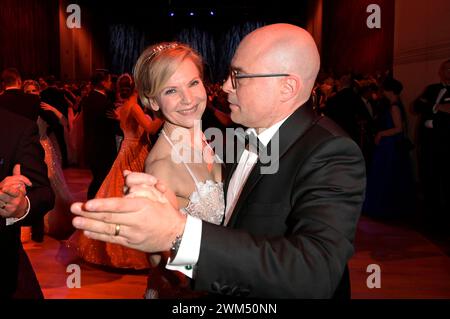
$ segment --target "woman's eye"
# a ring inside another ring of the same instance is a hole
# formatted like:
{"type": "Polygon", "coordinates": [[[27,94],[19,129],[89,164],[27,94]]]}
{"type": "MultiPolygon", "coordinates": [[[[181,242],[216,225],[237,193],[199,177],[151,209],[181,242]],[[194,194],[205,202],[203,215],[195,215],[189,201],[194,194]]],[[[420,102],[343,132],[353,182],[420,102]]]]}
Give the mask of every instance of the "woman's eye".
{"type": "Polygon", "coordinates": [[[169,89],[165,91],[164,94],[167,95],[173,94],[177,92],[176,91],[175,89],[169,89]]]}
{"type": "Polygon", "coordinates": [[[199,84],[201,82],[199,80],[195,80],[191,82],[191,86],[195,86],[199,84]]]}

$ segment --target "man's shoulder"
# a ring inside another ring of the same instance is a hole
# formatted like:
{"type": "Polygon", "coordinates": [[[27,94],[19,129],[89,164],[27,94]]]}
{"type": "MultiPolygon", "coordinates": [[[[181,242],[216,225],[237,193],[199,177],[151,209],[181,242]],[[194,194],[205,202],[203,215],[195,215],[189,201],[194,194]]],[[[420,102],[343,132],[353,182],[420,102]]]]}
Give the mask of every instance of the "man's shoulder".
{"type": "Polygon", "coordinates": [[[20,95],[24,93],[20,90],[12,89],[7,89],[1,94],[0,95],[0,100],[8,100],[15,97],[20,95]]]}
{"type": "Polygon", "coordinates": [[[301,138],[296,141],[295,146],[299,154],[308,154],[322,148],[321,145],[331,145],[325,148],[333,147],[332,145],[336,145],[336,151],[344,150],[338,148],[358,148],[357,144],[352,140],[346,132],[331,119],[325,116],[321,116],[315,123],[301,138]]]}
{"type": "Polygon", "coordinates": [[[337,124],[333,120],[326,116],[321,116],[321,117],[317,122],[316,127],[319,129],[324,130],[324,135],[329,135],[335,137],[340,136],[345,137],[349,137],[347,133],[337,124]]]}
{"type": "Polygon", "coordinates": [[[25,101],[23,100],[30,101],[35,101],[33,102],[39,101],[39,97],[38,95],[30,94],[26,93],[19,89],[10,89],[12,90],[7,90],[2,94],[0,96],[0,100],[5,100],[12,101],[10,100],[25,101]]]}
{"type": "Polygon", "coordinates": [[[16,140],[22,136],[24,132],[35,130],[37,131],[37,124],[33,121],[25,117],[3,109],[0,109],[0,136],[9,136],[3,140],[11,141],[16,140]]]}
{"type": "Polygon", "coordinates": [[[444,86],[440,83],[435,83],[428,85],[425,89],[425,94],[434,95],[438,94],[439,92],[443,87],[444,86]]]}
{"type": "Polygon", "coordinates": [[[2,126],[15,127],[19,127],[19,128],[23,126],[26,127],[31,126],[36,123],[31,120],[25,117],[6,109],[0,108],[0,118],[2,122],[2,126]]]}
{"type": "Polygon", "coordinates": [[[40,104],[40,99],[38,95],[23,93],[22,98],[27,101],[31,104],[40,104]]]}
{"type": "Polygon", "coordinates": [[[84,110],[89,111],[96,110],[104,108],[104,106],[108,101],[106,97],[100,93],[95,91],[91,91],[87,96],[82,99],[82,104],[84,108],[85,106],[84,110]]]}

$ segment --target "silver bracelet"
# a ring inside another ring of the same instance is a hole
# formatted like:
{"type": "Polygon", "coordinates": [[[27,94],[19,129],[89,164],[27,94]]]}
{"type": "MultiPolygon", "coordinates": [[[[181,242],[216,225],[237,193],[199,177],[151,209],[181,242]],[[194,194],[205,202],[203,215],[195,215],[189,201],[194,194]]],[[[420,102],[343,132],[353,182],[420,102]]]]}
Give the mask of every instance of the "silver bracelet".
{"type": "Polygon", "coordinates": [[[175,240],[172,243],[172,245],[170,249],[170,257],[172,261],[175,257],[179,249],[182,239],[182,234],[177,236],[176,236],[175,240]]]}

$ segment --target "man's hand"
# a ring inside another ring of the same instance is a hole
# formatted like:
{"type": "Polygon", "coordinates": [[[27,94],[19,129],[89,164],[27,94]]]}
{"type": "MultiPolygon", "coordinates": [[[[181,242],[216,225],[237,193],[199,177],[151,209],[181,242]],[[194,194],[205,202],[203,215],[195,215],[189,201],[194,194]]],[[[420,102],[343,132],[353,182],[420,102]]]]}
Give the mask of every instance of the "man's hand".
{"type": "Polygon", "coordinates": [[[7,218],[12,218],[10,217],[18,218],[22,217],[26,212],[28,203],[25,197],[26,195],[26,189],[25,185],[32,186],[32,184],[30,180],[21,174],[20,168],[20,164],[16,164],[14,167],[12,176],[9,176],[0,182],[0,216],[7,218]]]}
{"type": "Polygon", "coordinates": [[[94,199],[84,203],[74,203],[71,207],[71,212],[79,216],[73,219],[73,224],[76,228],[84,230],[85,235],[93,239],[120,244],[132,248],[151,253],[169,250],[175,238],[183,233],[186,220],[186,216],[181,213],[168,202],[163,203],[145,198],[135,197],[137,198],[114,198],[94,199]]]}

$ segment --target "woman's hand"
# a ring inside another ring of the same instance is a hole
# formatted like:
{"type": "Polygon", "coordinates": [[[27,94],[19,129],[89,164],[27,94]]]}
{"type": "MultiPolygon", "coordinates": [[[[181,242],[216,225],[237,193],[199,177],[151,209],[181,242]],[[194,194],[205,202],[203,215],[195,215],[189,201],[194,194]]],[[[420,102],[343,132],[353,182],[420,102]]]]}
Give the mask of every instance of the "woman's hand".
{"type": "Polygon", "coordinates": [[[109,110],[105,112],[107,118],[114,120],[115,120],[119,121],[120,119],[120,115],[118,111],[119,110],[109,110]]]}
{"type": "Polygon", "coordinates": [[[150,174],[126,171],[124,171],[125,183],[124,191],[125,197],[130,198],[147,198],[161,203],[165,203],[169,202],[175,209],[179,209],[178,202],[176,198],[176,194],[170,189],[162,182],[151,175],[150,174]]]}
{"type": "Polygon", "coordinates": [[[375,139],[374,138],[375,145],[378,145],[379,144],[381,139],[384,137],[381,132],[380,132],[376,134],[375,139]]]}

